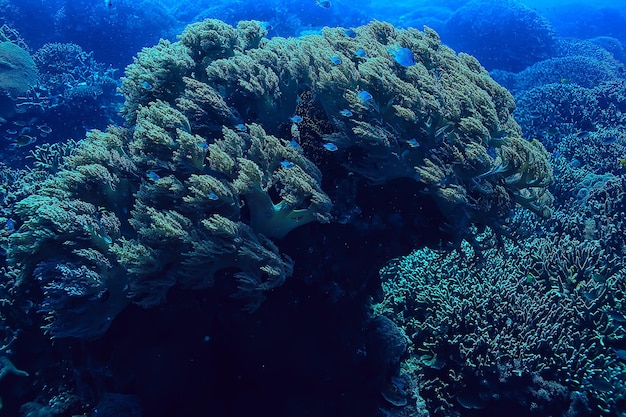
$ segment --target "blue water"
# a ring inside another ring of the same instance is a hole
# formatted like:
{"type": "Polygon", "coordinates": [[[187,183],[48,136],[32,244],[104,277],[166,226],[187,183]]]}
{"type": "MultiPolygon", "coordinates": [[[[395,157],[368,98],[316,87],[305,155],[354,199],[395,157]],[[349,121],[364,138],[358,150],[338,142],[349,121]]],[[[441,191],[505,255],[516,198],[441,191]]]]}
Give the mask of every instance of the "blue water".
{"type": "Polygon", "coordinates": [[[490,416],[626,416],[626,7],[622,1],[459,0],[435,1],[262,0],[258,1],[0,0],[0,417],[343,416],[485,417],[490,416]]]}

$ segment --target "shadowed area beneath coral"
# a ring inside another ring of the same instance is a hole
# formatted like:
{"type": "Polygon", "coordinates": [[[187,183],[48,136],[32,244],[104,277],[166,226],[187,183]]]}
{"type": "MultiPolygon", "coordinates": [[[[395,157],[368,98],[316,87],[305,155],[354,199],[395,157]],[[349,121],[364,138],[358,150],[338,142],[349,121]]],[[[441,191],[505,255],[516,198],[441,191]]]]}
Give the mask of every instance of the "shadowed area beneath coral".
{"type": "Polygon", "coordinates": [[[138,395],[144,405],[145,416],[199,415],[248,416],[263,410],[277,416],[302,416],[339,415],[358,411],[363,415],[372,415],[381,386],[368,382],[368,374],[379,365],[368,363],[361,325],[364,321],[359,300],[330,303],[327,294],[314,291],[295,281],[282,287],[270,296],[271,304],[267,303],[252,316],[224,305],[223,301],[207,293],[176,292],[164,308],[146,310],[134,307],[121,314],[103,339],[89,344],[89,349],[101,362],[108,363],[111,374],[106,383],[108,390],[138,395]]]}

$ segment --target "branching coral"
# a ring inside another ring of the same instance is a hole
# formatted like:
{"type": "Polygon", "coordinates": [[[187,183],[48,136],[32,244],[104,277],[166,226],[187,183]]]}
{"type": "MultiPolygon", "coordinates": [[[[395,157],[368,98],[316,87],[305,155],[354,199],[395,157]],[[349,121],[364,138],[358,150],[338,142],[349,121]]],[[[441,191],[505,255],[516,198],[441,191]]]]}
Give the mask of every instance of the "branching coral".
{"type": "Polygon", "coordinates": [[[598,250],[586,250],[581,243],[568,254],[556,253],[553,248],[571,248],[569,241],[556,244],[552,238],[536,238],[519,247],[508,241],[506,257],[489,249],[484,265],[468,265],[451,256],[422,249],[407,257],[392,262],[382,270],[384,300],[374,307],[376,311],[394,319],[413,340],[412,352],[402,368],[413,380],[434,415],[449,415],[459,406],[489,410],[495,404],[521,407],[530,415],[544,415],[552,410],[566,410],[582,396],[586,405],[576,404],[578,408],[616,410],[624,404],[610,392],[623,392],[626,369],[615,351],[626,336],[622,327],[612,316],[619,320],[616,302],[623,293],[623,273],[609,266],[602,277],[590,270],[604,263],[598,250]],[[538,270],[544,261],[551,277],[538,270]],[[552,259],[540,257],[542,252],[554,253],[552,259]]]}

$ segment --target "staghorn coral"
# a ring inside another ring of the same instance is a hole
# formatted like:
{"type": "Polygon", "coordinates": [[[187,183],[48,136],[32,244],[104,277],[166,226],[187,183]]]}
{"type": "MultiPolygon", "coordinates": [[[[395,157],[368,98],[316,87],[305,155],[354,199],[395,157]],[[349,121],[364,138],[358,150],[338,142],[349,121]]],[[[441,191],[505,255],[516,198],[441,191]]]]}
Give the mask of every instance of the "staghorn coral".
{"type": "Polygon", "coordinates": [[[66,85],[76,85],[81,82],[87,82],[91,71],[97,72],[97,64],[91,55],[87,53],[78,45],[71,43],[46,43],[34,53],[33,59],[39,71],[39,80],[45,87],[56,93],[61,92],[66,85]]]}
{"type": "Polygon", "coordinates": [[[620,396],[613,396],[612,392],[624,392],[623,380],[626,370],[616,351],[626,335],[619,322],[623,309],[621,299],[624,290],[623,271],[617,268],[617,259],[606,260],[592,242],[567,243],[555,236],[530,239],[519,246],[510,241],[506,241],[507,255],[488,249],[483,266],[468,264],[451,255],[425,249],[393,261],[381,270],[384,297],[382,302],[374,306],[374,311],[391,318],[409,335],[412,344],[402,369],[434,415],[450,415],[463,408],[482,409],[485,413],[503,407],[522,410],[529,415],[543,415],[569,409],[616,412],[624,406],[620,396]],[[602,278],[593,268],[605,267],[602,278]]]}

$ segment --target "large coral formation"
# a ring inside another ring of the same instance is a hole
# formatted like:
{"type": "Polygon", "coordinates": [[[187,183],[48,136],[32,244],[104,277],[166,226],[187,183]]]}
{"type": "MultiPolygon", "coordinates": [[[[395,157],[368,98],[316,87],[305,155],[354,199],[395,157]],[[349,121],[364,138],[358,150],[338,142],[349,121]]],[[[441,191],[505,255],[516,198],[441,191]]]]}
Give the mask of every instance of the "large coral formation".
{"type": "MultiPolygon", "coordinates": [[[[417,184],[418,194],[399,197],[431,203],[447,226],[441,238],[459,244],[462,239],[471,239],[473,226],[498,228],[516,202],[547,216],[545,189],[553,178],[543,147],[536,142],[526,142],[511,115],[514,105],[511,95],[493,81],[475,59],[443,47],[435,31],[400,30],[379,21],[354,29],[354,38],[338,28],[297,39],[265,39],[266,29],[258,22],[241,22],[236,29],[213,19],[188,26],[176,43],[165,41],[143,50],[127,69],[122,88],[127,128],[110,127],[107,132],[92,131],[37,193],[18,203],[15,212],[21,226],[10,238],[9,260],[19,288],[43,293],[37,307],[49,320],[45,327],[55,336],[93,337],[102,334],[128,299],[147,307],[160,304],[173,286],[202,289],[215,285],[218,277],[230,276],[231,293],[243,299],[248,309],[256,309],[265,295],[292,274],[293,260],[281,252],[280,239],[310,222],[326,223],[358,211],[349,197],[333,208],[346,184],[373,184],[390,188],[400,178],[417,184]],[[405,65],[393,58],[398,48],[409,48],[416,63],[405,65]],[[366,58],[355,54],[359,48],[368,52],[366,58]]],[[[317,237],[326,239],[321,228],[317,237]]]]}
{"type": "Polygon", "coordinates": [[[0,93],[9,95],[13,97],[24,93],[36,83],[37,77],[37,71],[33,59],[28,52],[15,44],[8,41],[0,42],[0,93]]]}

